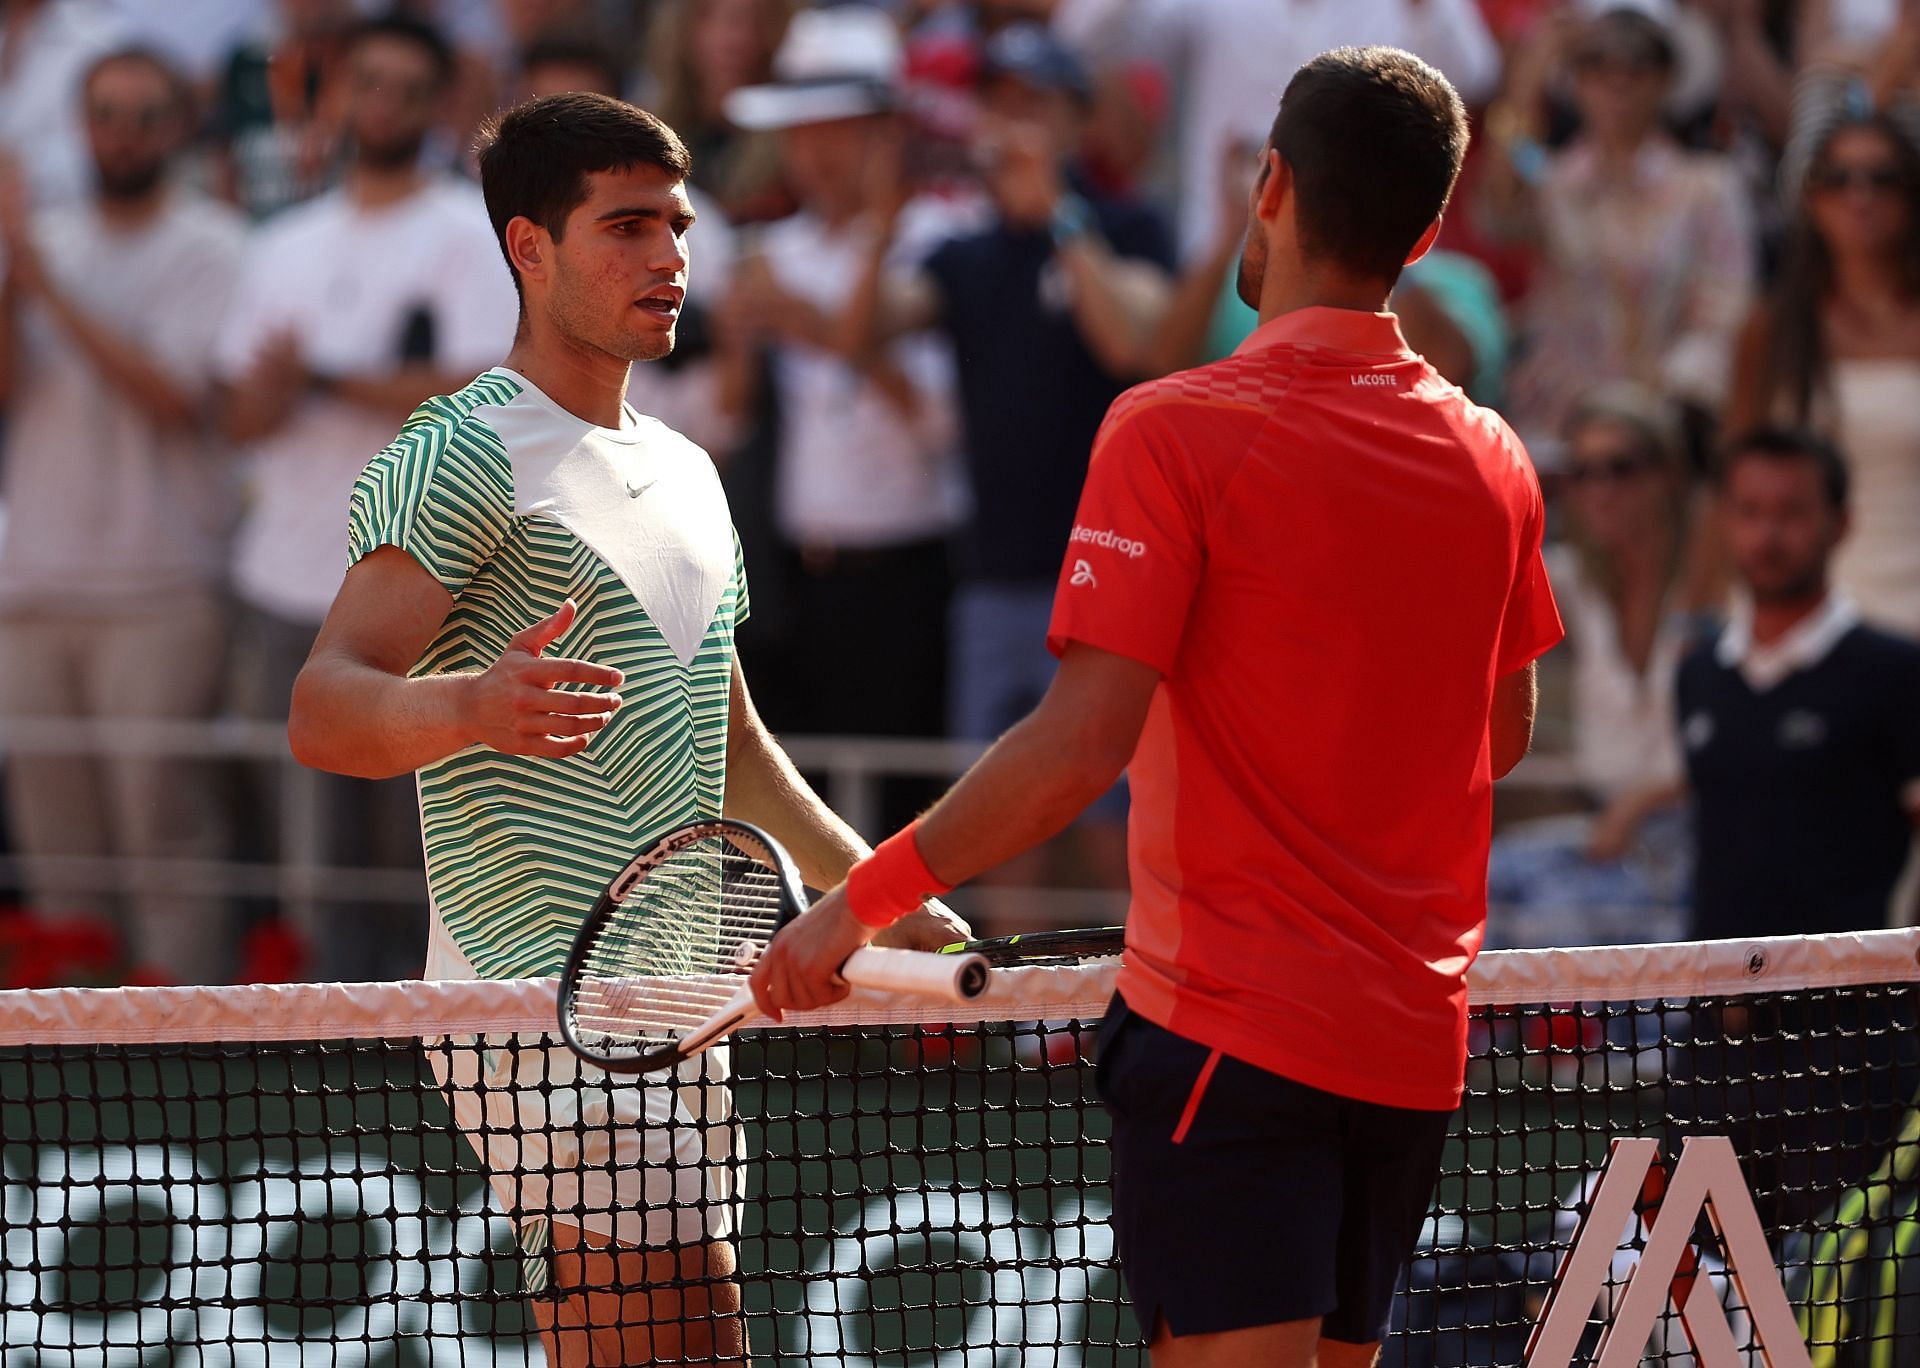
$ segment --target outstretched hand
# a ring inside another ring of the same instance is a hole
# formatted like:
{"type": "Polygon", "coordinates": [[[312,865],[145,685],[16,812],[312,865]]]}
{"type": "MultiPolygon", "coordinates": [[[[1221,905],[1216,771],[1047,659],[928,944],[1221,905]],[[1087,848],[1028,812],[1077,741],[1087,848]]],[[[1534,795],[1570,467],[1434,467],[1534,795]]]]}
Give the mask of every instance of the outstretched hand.
{"type": "Polygon", "coordinates": [[[478,741],[501,753],[556,758],[576,755],[608,724],[623,701],[614,691],[625,678],[619,670],[584,660],[545,656],[544,651],[572,625],[578,605],[570,597],[550,616],[516,633],[493,665],[473,679],[467,705],[469,729],[478,741]]]}

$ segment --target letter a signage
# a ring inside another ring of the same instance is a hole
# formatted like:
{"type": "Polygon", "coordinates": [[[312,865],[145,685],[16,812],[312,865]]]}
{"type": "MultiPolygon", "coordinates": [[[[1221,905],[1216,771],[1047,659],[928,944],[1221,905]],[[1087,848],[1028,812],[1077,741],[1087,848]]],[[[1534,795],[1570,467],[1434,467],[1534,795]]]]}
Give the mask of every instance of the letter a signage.
{"type": "Polygon", "coordinates": [[[1711,1278],[1700,1274],[1691,1236],[1703,1208],[1726,1253],[1729,1271],[1752,1323],[1755,1342],[1769,1368],[1810,1368],[1810,1361],[1730,1139],[1723,1137],[1688,1137],[1669,1183],[1660,1164],[1658,1141],[1644,1138],[1616,1139],[1574,1239],[1556,1271],[1554,1284],[1526,1350],[1526,1368],[1569,1368],[1598,1299],[1607,1289],[1613,1258],[1645,1197],[1649,1199],[1640,1217],[1649,1231],[1643,1252],[1617,1297],[1615,1316],[1602,1332],[1592,1360],[1593,1368],[1637,1368],[1660,1314],[1671,1301],[1701,1368],[1746,1368],[1746,1352],[1737,1344],[1711,1278]]]}

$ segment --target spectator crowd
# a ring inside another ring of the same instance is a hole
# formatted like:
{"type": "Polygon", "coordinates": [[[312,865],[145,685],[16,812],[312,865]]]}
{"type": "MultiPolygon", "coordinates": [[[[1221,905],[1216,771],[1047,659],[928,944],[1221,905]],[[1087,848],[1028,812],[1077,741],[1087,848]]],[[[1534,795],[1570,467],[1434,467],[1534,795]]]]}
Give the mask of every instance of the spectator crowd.
{"type": "MultiPolygon", "coordinates": [[[[314,902],[298,926],[171,874],[201,861],[270,866],[284,821],[281,777],[131,744],[84,751],[29,744],[35,723],[284,719],[292,682],[345,571],[345,506],[354,477],[425,397],[457,389],[508,351],[516,299],[472,177],[471,137],[490,112],[537,94],[596,89],[659,112],[693,150],[693,271],[676,353],[634,370],[630,401],[701,443],[727,481],[756,607],[741,640],[767,720],[784,732],[988,740],[1030,709],[1052,676],[1045,626],[1092,440],[1108,405],[1129,384],[1229,355],[1258,323],[1235,289],[1248,192],[1281,89],[1302,60],[1347,43],[1406,46],[1448,74],[1474,114],[1476,141],[1435,250],[1406,271],[1393,301],[1409,346],[1520,432],[1550,498],[1550,568],[1570,639],[1548,664],[1543,749],[1558,752],[1568,781],[1552,806],[1504,800],[1491,873],[1490,945],[1858,929],[1914,919],[1920,779],[1920,3],[1909,0],[921,0],[823,6],[751,0],[0,0],[0,736],[7,866],[25,914],[0,918],[0,979],[68,972],[21,948],[51,926],[114,975],[179,982],[267,976],[386,978],[418,971],[425,916],[366,901],[314,902]]],[[[411,785],[328,779],[311,789],[330,867],[408,869],[420,860],[411,785]]],[[[1119,869],[1125,792],[1115,791],[1028,880],[1119,869]]]]}

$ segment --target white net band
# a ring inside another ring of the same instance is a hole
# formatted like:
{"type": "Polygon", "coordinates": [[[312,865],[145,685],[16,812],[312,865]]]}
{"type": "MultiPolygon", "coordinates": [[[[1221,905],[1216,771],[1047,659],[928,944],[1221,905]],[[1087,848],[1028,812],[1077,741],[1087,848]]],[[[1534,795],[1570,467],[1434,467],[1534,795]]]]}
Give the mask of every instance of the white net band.
{"type": "MultiPolygon", "coordinates": [[[[175,1043],[200,1041],[369,1040],[449,1034],[551,1032],[555,1023],[555,980],[535,980],[164,988],[14,990],[0,993],[0,1046],[175,1043]]],[[[1476,1005],[1632,1001],[1920,982],[1920,927],[1823,936],[1552,950],[1498,951],[1480,955],[1468,974],[1470,1001],[1476,1005]]],[[[997,969],[985,994],[962,1005],[915,996],[858,990],[832,1009],[788,1016],[789,1026],[925,1024],[966,1025],[992,1021],[1093,1019],[1102,1014],[1113,990],[1117,960],[997,969]]]]}

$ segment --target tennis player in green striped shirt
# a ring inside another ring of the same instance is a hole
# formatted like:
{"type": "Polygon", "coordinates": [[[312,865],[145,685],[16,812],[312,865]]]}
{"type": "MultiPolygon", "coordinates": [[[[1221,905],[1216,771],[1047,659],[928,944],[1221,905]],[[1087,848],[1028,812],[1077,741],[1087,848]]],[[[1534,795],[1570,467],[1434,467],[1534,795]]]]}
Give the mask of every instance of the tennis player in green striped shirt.
{"type": "MultiPolygon", "coordinates": [[[[349,572],[295,690],[290,735],[297,757],[318,768],[373,778],[417,771],[433,916],[428,978],[509,977],[557,974],[578,923],[600,889],[646,839],[684,821],[727,813],[762,825],[791,850],[809,884],[834,887],[867,846],[810,791],[758,719],[734,656],[734,632],[749,610],[737,540],[712,462],[696,445],[624,403],[629,363],[670,353],[690,265],[686,150],[673,131],[640,109],[601,96],[563,94],[511,110],[484,134],[479,166],[489,212],[521,294],[522,319],[512,354],[461,392],[426,402],[362,474],[349,507],[349,572]]],[[[558,1364],[746,1361],[731,1243],[738,1137],[719,1077],[697,1087],[623,1085],[583,1069],[568,1052],[493,1041],[437,1058],[455,1110],[519,1228],[532,1280],[550,1279],[553,1297],[535,1302],[551,1361],[558,1364]]],[[[929,947],[966,936],[966,928],[934,905],[895,942],[929,947]]]]}

